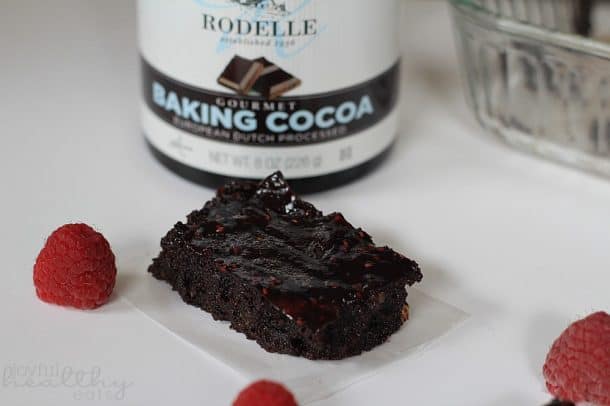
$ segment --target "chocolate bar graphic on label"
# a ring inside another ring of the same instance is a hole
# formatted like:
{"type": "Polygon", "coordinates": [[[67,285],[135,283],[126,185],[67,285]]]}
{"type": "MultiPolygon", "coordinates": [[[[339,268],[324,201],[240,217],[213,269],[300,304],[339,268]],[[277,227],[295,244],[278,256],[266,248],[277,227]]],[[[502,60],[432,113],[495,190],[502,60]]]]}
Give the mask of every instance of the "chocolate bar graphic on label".
{"type": "Polygon", "coordinates": [[[277,65],[263,57],[259,57],[261,58],[254,59],[253,62],[257,62],[263,65],[263,69],[260,76],[268,74],[280,69],[277,65]]]}
{"type": "Polygon", "coordinates": [[[263,64],[235,55],[218,79],[218,83],[235,91],[240,94],[247,94],[259,77],[264,68],[263,64]]]}
{"type": "Polygon", "coordinates": [[[301,80],[293,76],[265,58],[259,58],[254,60],[254,62],[261,64],[263,69],[258,79],[251,89],[259,93],[265,98],[269,100],[273,100],[279,97],[285,93],[301,85],[301,80]]]}

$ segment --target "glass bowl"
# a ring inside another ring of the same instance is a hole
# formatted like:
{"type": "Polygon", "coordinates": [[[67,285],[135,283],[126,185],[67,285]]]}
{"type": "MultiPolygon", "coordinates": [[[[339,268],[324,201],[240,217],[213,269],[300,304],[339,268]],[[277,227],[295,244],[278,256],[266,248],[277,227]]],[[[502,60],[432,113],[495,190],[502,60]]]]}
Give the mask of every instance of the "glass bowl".
{"type": "Polygon", "coordinates": [[[579,0],[450,0],[456,35],[456,41],[465,83],[467,98],[478,121],[487,131],[500,137],[511,145],[530,152],[610,177],[610,43],[605,42],[606,34],[603,30],[608,24],[599,23],[609,16],[606,1],[579,0]]]}

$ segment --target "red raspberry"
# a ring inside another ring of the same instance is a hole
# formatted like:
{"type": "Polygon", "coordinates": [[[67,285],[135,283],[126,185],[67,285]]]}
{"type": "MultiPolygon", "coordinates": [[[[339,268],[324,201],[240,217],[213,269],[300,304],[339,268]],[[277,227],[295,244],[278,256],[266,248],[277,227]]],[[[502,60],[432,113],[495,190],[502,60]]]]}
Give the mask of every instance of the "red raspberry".
{"type": "Polygon", "coordinates": [[[35,263],[33,277],[37,295],[43,301],[65,306],[70,306],[81,309],[91,309],[102,305],[107,301],[114,287],[116,276],[115,258],[108,243],[104,237],[86,224],[67,224],[54,231],[48,238],[35,263]]]}
{"type": "Polygon", "coordinates": [[[297,406],[294,396],[283,385],[270,381],[262,380],[253,383],[240,392],[236,400],[234,401],[233,406],[297,406]]]}
{"type": "Polygon", "coordinates": [[[547,384],[547,388],[554,396],[575,402],[590,402],[600,406],[610,406],[610,315],[604,312],[598,312],[574,323],[563,332],[553,345],[547,357],[543,371],[547,384]]]}

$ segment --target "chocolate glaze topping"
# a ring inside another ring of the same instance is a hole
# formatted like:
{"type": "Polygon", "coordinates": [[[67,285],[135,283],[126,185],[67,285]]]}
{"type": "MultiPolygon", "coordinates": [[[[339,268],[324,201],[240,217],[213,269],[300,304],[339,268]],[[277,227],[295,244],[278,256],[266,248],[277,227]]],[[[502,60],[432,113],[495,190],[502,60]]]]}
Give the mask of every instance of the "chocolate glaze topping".
{"type": "Polygon", "coordinates": [[[378,301],[384,300],[377,292],[389,283],[399,282],[410,285],[421,280],[422,275],[416,263],[386,247],[376,247],[368,234],[359,228],[355,228],[339,213],[324,215],[312,205],[299,199],[284,179],[281,173],[277,172],[261,182],[240,182],[230,183],[219,190],[215,198],[206,204],[202,210],[191,213],[186,224],[178,223],[177,228],[194,251],[211,253],[218,270],[231,273],[259,289],[272,304],[305,328],[316,330],[337,317],[339,306],[347,306],[356,299],[368,298],[378,301]]]}

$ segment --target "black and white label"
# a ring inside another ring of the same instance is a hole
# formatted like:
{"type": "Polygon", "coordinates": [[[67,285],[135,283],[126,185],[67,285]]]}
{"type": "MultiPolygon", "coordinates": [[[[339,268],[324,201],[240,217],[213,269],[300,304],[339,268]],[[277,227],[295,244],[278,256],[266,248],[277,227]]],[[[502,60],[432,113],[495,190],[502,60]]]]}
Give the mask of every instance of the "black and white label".
{"type": "Polygon", "coordinates": [[[399,68],[396,40],[396,4],[393,0],[384,6],[365,0],[187,0],[177,2],[159,0],[139,0],[143,95],[142,124],[149,142],[169,157],[195,168],[228,176],[254,178],[263,177],[273,170],[282,170],[289,179],[318,176],[346,169],[370,160],[390,145],[396,133],[399,68]]]}

